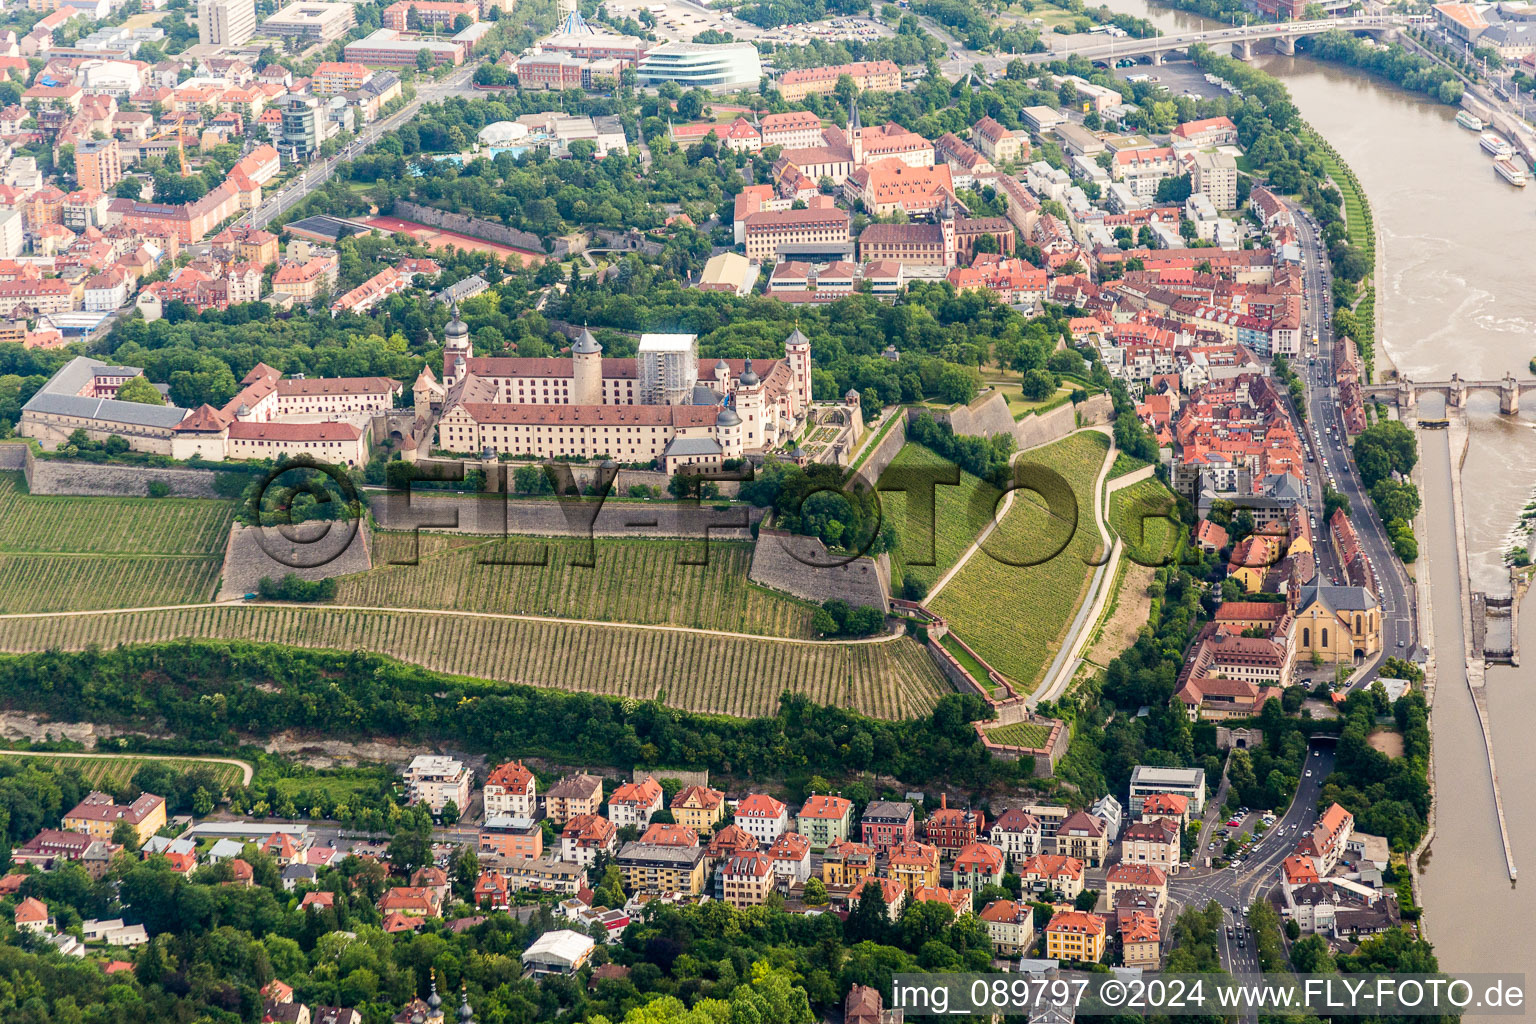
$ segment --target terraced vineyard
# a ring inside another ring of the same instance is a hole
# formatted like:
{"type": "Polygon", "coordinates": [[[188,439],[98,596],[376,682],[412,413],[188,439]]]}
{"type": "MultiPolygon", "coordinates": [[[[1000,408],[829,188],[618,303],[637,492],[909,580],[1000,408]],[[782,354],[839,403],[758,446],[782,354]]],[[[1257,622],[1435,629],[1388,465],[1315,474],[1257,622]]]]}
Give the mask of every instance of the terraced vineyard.
{"type": "Polygon", "coordinates": [[[1109,503],[1109,522],[1112,532],[1122,539],[1124,555],[1139,565],[1155,567],[1161,565],[1174,554],[1180,532],[1176,522],[1164,517],[1174,515],[1175,499],[1166,486],[1156,479],[1148,479],[1111,493],[1109,503]]]}
{"type": "Polygon", "coordinates": [[[234,511],[232,503],[197,499],[53,497],[27,495],[19,473],[0,474],[0,613],[127,607],[195,602],[210,598],[221,568],[223,549],[234,511]]]}
{"type": "Polygon", "coordinates": [[[73,757],[45,754],[25,755],[0,750],[0,760],[45,764],[58,769],[73,768],[79,770],[86,782],[93,786],[115,786],[128,783],[140,767],[149,763],[164,765],[178,772],[184,772],[197,768],[211,768],[218,783],[225,787],[242,782],[242,771],[237,765],[194,758],[150,758],[132,755],[73,757]]]}
{"type": "Polygon", "coordinates": [[[308,647],[372,651],[447,673],[545,687],[656,699],[692,711],[749,717],[774,712],[783,689],[803,692],[817,702],[836,704],[876,717],[896,719],[925,715],[950,688],[926,652],[908,637],[880,643],[834,644],[763,638],[726,637],[668,629],[522,620],[446,612],[403,613],[301,606],[221,606],[153,611],[0,619],[0,651],[15,652],[201,637],[298,644],[308,647]]]}
{"type": "Polygon", "coordinates": [[[1031,692],[1060,644],[1091,579],[1094,559],[1099,555],[1100,539],[1093,522],[1093,486],[1106,454],[1109,440],[1098,432],[1081,432],[1019,457],[1019,466],[1039,465],[1062,475],[1078,501],[1076,524],[1054,517],[1041,496],[1022,489],[985,544],[929,604],[982,657],[1025,692],[1031,692]]]}
{"type": "Polygon", "coordinates": [[[374,546],[375,569],[341,579],[335,604],[383,607],[414,607],[540,615],[645,624],[664,624],[778,636],[809,637],[813,606],[748,583],[752,552],[750,544],[710,541],[705,566],[684,564],[682,558],[706,559],[703,542],[659,540],[596,540],[594,567],[571,564],[589,552],[586,543],[568,538],[468,538],[461,535],[420,534],[415,565],[387,565],[390,560],[411,557],[411,534],[377,535],[374,546]]]}
{"type": "MultiPolygon", "coordinates": [[[[909,515],[906,493],[900,490],[881,491],[882,515],[896,527],[902,543],[893,557],[893,580],[911,576],[929,589],[952,567],[994,515],[1000,493],[988,483],[962,470],[959,486],[939,485],[934,488],[934,506],[932,520],[923,509],[909,515]],[[932,565],[911,564],[908,559],[932,560],[932,565]]],[[[944,457],[917,443],[907,443],[898,453],[881,477],[881,483],[887,487],[899,485],[904,471],[909,472],[918,467],[952,465],[944,457]]]]}

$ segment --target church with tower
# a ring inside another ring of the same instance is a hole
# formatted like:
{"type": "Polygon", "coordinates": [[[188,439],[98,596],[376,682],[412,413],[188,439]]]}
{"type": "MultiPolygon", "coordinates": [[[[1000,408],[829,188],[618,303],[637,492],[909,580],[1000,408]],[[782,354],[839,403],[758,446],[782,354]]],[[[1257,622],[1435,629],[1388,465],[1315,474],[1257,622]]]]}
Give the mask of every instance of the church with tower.
{"type": "Polygon", "coordinates": [[[773,361],[700,360],[695,334],[645,334],[633,359],[603,358],[602,347],[585,328],[571,347],[570,358],[474,357],[466,327],[455,312],[447,327],[442,378],[426,367],[412,387],[418,422],[437,431],[436,448],[468,454],[492,453],[540,459],[578,457],[627,463],[652,462],[668,474],[690,467],[715,470],[726,460],[766,452],[795,438],[806,419],[811,401],[811,354],[809,340],[797,328],[784,341],[784,357],[773,361]]]}

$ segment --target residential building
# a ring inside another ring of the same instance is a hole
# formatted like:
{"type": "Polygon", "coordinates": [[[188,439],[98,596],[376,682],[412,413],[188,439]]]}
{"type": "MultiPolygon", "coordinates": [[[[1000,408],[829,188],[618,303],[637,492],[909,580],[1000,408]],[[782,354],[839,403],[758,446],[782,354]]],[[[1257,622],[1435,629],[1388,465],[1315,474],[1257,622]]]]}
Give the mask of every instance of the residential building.
{"type": "Polygon", "coordinates": [[[1028,159],[1030,151],[1028,140],[1024,133],[1011,131],[989,116],[984,116],[972,126],[971,142],[995,164],[1017,163],[1028,159]]]}
{"type": "MultiPolygon", "coordinates": [[[[460,814],[469,807],[473,772],[457,759],[441,755],[416,755],[409,764],[403,774],[406,787],[407,802],[411,804],[423,803],[434,816],[441,815],[445,806],[451,801],[460,814]]],[[[285,426],[281,424],[260,424],[264,429],[285,426]]],[[[256,437],[242,437],[243,441],[257,441],[256,437]]],[[[247,426],[246,424],[235,424],[231,428],[247,426]]]]}
{"type": "Polygon", "coordinates": [[[1046,958],[1068,961],[1098,962],[1102,959],[1105,948],[1106,929],[1103,919],[1094,914],[1080,911],[1065,911],[1054,914],[1045,927],[1046,958]]]}
{"type": "Polygon", "coordinates": [[[1043,852],[1043,831],[1041,822],[1037,817],[1017,808],[1010,808],[994,820],[988,834],[991,844],[1001,850],[1011,863],[1020,862],[1043,852]]]}
{"type": "Polygon", "coordinates": [[[34,897],[29,896],[21,900],[14,910],[14,923],[17,930],[42,934],[53,930],[53,920],[46,905],[34,897]]]}
{"type": "Polygon", "coordinates": [[[913,806],[907,802],[872,801],[866,806],[860,821],[860,839],[878,854],[884,854],[890,847],[911,842],[915,837],[915,815],[913,806]]]}
{"type": "Polygon", "coordinates": [[[353,62],[323,62],[317,65],[311,77],[310,91],[316,95],[327,96],[349,92],[360,89],[374,77],[374,71],[365,65],[353,62]]]}
{"type": "Polygon", "coordinates": [[[1128,890],[1148,893],[1151,897],[1159,917],[1166,907],[1168,896],[1167,874],[1159,868],[1151,864],[1122,862],[1110,868],[1106,875],[1106,895],[1110,905],[1114,906],[1118,893],[1128,890]]]}
{"type": "Polygon", "coordinates": [[[923,887],[938,887],[940,880],[940,852],[937,847],[914,841],[907,841],[891,847],[886,851],[888,877],[902,884],[909,894],[923,887]]]}
{"type": "Polygon", "coordinates": [[[767,851],[773,863],[775,873],[786,886],[804,882],[809,878],[811,867],[811,847],[807,839],[799,833],[788,831],[781,834],[772,842],[767,851]]]}
{"type": "Polygon", "coordinates": [[[762,904],[775,885],[775,873],[772,859],[766,852],[747,852],[733,855],[721,869],[722,895],[725,902],[739,909],[762,904]]]}
{"type": "Polygon", "coordinates": [[[660,784],[650,775],[641,781],[623,784],[615,789],[608,801],[609,819],[619,828],[630,826],[641,828],[648,824],[652,815],[663,808],[663,795],[660,784]]]}
{"type": "Polygon", "coordinates": [[[894,92],[901,88],[901,71],[895,63],[887,60],[879,60],[811,68],[795,69],[782,72],[774,84],[787,103],[795,103],[809,95],[831,93],[842,76],[847,75],[852,79],[860,92],[894,92]]]}
{"type": "Polygon", "coordinates": [[[706,847],[707,858],[713,863],[723,862],[738,853],[754,851],[761,845],[751,835],[733,824],[726,824],[714,833],[706,847]]]}
{"type": "Polygon", "coordinates": [[[679,791],[669,807],[677,824],[688,826],[700,832],[710,832],[725,816],[726,806],[723,792],[700,785],[690,785],[679,791]]]}
{"type": "Polygon", "coordinates": [[[1353,815],[1337,803],[1333,803],[1325,811],[1314,826],[1297,844],[1297,852],[1313,861],[1319,875],[1326,878],[1337,866],[1353,833],[1354,821],[1353,815]]]}
{"type": "Polygon", "coordinates": [[[502,812],[488,814],[479,831],[478,851],[481,855],[494,854],[503,857],[521,859],[537,859],[543,856],[543,830],[539,822],[530,816],[515,816],[502,812]]]}
{"type": "Polygon", "coordinates": [[[941,795],[941,807],[933,812],[925,822],[924,833],[928,842],[943,851],[956,851],[975,843],[979,835],[984,833],[985,820],[983,813],[961,808],[947,808],[947,795],[941,795]]]}
{"type": "Polygon", "coordinates": [[[1051,845],[1055,854],[1077,860],[1090,867],[1097,867],[1104,862],[1108,852],[1109,841],[1104,821],[1081,810],[1070,815],[1058,828],[1051,845]]]}
{"type": "Polygon", "coordinates": [[[637,841],[649,845],[688,847],[697,847],[701,845],[699,835],[693,828],[675,823],[650,823],[637,841]]]}
{"type": "Polygon", "coordinates": [[[1051,854],[1043,854],[1027,859],[1017,872],[1027,888],[1039,893],[1056,892],[1068,899],[1072,899],[1083,890],[1083,863],[1075,858],[1051,854]]]}
{"type": "Polygon", "coordinates": [[[412,30],[453,30],[459,17],[465,17],[472,23],[479,21],[479,7],[477,3],[457,2],[450,0],[399,0],[385,8],[382,17],[382,23],[385,27],[399,31],[412,30]]]}
{"type": "Polygon", "coordinates": [[[774,839],[788,828],[788,812],[785,804],[765,794],[750,794],[736,805],[734,823],[765,847],[772,843],[774,839]]]}
{"type": "Polygon", "coordinates": [[[1033,919],[1033,909],[1029,904],[1010,900],[996,900],[987,904],[978,916],[986,928],[995,952],[1003,956],[1026,955],[1035,942],[1035,929],[1033,919]]]}
{"type": "Polygon", "coordinates": [[[1206,796],[1206,781],[1204,768],[1173,768],[1138,765],[1133,769],[1129,789],[1129,807],[1139,815],[1147,797],[1165,793],[1174,793],[1187,797],[1192,815],[1203,815],[1206,796]]]}
{"type": "Polygon", "coordinates": [[[483,789],[484,810],[488,820],[492,816],[503,815],[521,818],[533,818],[537,811],[537,785],[533,772],[519,760],[501,765],[492,771],[486,780],[483,789]]]}
{"type": "Polygon", "coordinates": [[[167,820],[165,799],[145,792],[127,805],[117,805],[110,795],[94,790],[62,817],[63,829],[84,833],[96,839],[110,840],[118,824],[125,822],[134,828],[137,843],[141,844],[165,826],[167,820]]]}
{"type": "Polygon", "coordinates": [[[252,38],[256,33],[257,20],[254,0],[199,0],[197,7],[199,43],[205,46],[226,47],[239,46],[252,38]]]}
{"type": "Polygon", "coordinates": [[[1107,840],[1111,845],[1118,840],[1122,826],[1123,810],[1118,800],[1113,795],[1105,793],[1089,809],[1090,814],[1103,823],[1107,840]]]}
{"type": "Polygon", "coordinates": [[[1192,187],[1195,192],[1206,195],[1217,211],[1234,210],[1237,206],[1237,169],[1235,159],[1226,153],[1201,152],[1193,153],[1189,161],[1192,187]]]}
{"type": "Polygon", "coordinates": [[[1005,854],[998,848],[982,841],[965,846],[957,852],[953,867],[954,885],[978,892],[988,885],[1001,884],[1005,866],[1005,854]]]}
{"type": "Polygon", "coordinates": [[[797,830],[810,844],[812,850],[822,851],[834,843],[848,839],[851,833],[853,805],[850,800],[838,796],[814,795],[807,799],[797,817],[797,830]]]}
{"type": "Polygon", "coordinates": [[[119,143],[114,137],[103,140],[86,140],[76,143],[76,177],[80,190],[102,193],[110,193],[123,176],[119,143]]]}
{"type": "Polygon", "coordinates": [[[567,820],[561,833],[561,848],[560,859],[584,867],[590,867],[598,854],[612,854],[617,847],[617,829],[611,821],[596,814],[576,814],[567,820]]]}
{"type": "Polygon", "coordinates": [[[1180,862],[1180,830],[1177,824],[1166,818],[1155,818],[1149,821],[1135,823],[1125,828],[1121,842],[1123,863],[1149,865],[1157,868],[1169,875],[1177,874],[1180,862]]]}
{"type": "Polygon", "coordinates": [[[1190,801],[1187,797],[1177,794],[1151,794],[1144,799],[1141,809],[1141,821],[1145,822],[1160,818],[1172,819],[1180,828],[1190,821],[1189,806],[1190,801]]]}
{"type": "Polygon", "coordinates": [[[1134,910],[1120,921],[1119,926],[1123,964],[1127,967],[1136,967],[1155,970],[1160,964],[1160,924],[1157,916],[1134,910]]]}
{"type": "Polygon", "coordinates": [[[705,850],[698,846],[657,845],[640,842],[629,842],[619,852],[614,861],[624,874],[626,887],[634,891],[699,893],[703,891],[705,879],[705,850]]]}
{"type": "Polygon", "coordinates": [[[829,886],[847,886],[856,889],[872,876],[877,864],[876,853],[872,846],[848,840],[833,843],[824,850],[822,865],[822,881],[829,886]]]}
{"type": "Polygon", "coordinates": [[[602,810],[602,779],[585,773],[578,773],[561,778],[545,794],[545,815],[556,824],[563,824],[578,815],[595,815],[602,810]]]}

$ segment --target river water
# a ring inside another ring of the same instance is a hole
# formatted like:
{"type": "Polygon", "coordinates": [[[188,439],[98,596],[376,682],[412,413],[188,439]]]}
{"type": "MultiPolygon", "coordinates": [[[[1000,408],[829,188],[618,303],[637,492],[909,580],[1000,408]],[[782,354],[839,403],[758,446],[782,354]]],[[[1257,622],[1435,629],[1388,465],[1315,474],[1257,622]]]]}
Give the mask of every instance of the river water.
{"type": "MultiPolygon", "coordinates": [[[[1275,54],[1257,54],[1255,64],[1284,80],[1304,117],[1333,144],[1355,172],[1372,201],[1381,255],[1377,305],[1381,322],[1378,341],[1405,377],[1443,380],[1456,371],[1469,380],[1531,375],[1526,365],[1536,354],[1536,289],[1530,286],[1530,259],[1521,256],[1520,241],[1536,223],[1536,188],[1516,191],[1497,179],[1474,134],[1454,125],[1455,110],[1348,69],[1275,54]]],[[[1513,887],[1506,876],[1481,735],[1461,664],[1460,596],[1449,516],[1449,454],[1444,431],[1420,434],[1429,524],[1420,571],[1430,572],[1439,670],[1433,719],[1437,790],[1437,830],[1424,881],[1428,933],[1446,971],[1526,971],[1536,980],[1536,884],[1513,887]]],[[[1462,472],[1472,587],[1494,594],[1509,593],[1502,559],[1510,530],[1536,484],[1536,426],[1531,409],[1517,419],[1498,417],[1497,396],[1478,394],[1469,397],[1470,444],[1462,472]]],[[[1488,671],[1489,706],[1504,801],[1517,866],[1536,873],[1536,772],[1530,737],[1536,736],[1536,701],[1530,687],[1531,671],[1495,667],[1488,671]]],[[[1209,20],[1137,0],[1107,0],[1110,7],[1149,19],[1166,32],[1215,27],[1209,20]]],[[[1527,665],[1536,657],[1536,606],[1526,601],[1520,632],[1527,665]]]]}

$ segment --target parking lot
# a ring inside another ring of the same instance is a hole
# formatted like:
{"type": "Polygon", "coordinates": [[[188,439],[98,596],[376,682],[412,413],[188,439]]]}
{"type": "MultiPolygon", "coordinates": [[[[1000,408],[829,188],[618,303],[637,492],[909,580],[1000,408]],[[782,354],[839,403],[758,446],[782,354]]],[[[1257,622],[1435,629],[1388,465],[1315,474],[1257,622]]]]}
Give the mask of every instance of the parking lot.
{"type": "Polygon", "coordinates": [[[815,22],[764,29],[741,20],[729,12],[713,10],[686,0],[610,0],[604,5],[611,17],[620,20],[631,17],[640,22],[642,12],[648,12],[655,20],[654,30],[658,37],[670,41],[692,41],[697,35],[711,29],[746,41],[801,45],[813,41],[868,40],[893,34],[893,30],[875,19],[866,17],[838,17],[815,22]]]}

